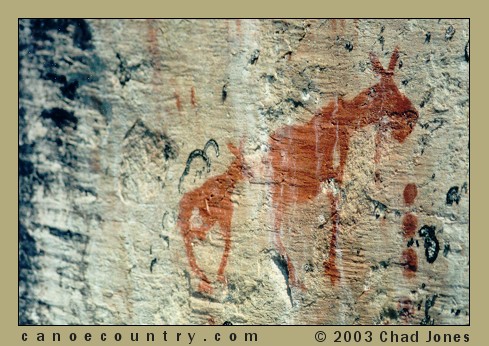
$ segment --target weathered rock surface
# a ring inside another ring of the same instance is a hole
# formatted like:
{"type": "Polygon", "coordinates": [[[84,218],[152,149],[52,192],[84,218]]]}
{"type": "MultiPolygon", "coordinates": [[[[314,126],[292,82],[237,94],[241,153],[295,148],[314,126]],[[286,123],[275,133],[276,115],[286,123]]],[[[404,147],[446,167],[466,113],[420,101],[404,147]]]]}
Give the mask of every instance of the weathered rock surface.
{"type": "Polygon", "coordinates": [[[467,324],[469,320],[469,34],[467,20],[20,20],[19,200],[20,324],[223,324],[226,320],[234,324],[467,324]]]}

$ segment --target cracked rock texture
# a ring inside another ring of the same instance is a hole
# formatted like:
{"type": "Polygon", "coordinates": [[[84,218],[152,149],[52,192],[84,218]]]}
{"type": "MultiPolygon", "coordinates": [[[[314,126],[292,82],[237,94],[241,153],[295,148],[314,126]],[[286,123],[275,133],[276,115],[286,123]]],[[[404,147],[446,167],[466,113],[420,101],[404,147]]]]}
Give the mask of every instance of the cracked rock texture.
{"type": "Polygon", "coordinates": [[[20,324],[244,324],[467,324],[469,320],[469,31],[467,20],[134,20],[19,20],[19,320],[20,324]]]}

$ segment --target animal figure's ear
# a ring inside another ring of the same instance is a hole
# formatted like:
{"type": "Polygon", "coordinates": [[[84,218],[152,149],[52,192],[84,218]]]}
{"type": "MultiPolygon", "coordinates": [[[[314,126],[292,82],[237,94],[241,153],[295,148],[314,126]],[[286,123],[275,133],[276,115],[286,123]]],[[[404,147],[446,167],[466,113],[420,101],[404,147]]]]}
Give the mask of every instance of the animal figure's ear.
{"type": "Polygon", "coordinates": [[[379,60],[377,56],[373,53],[371,52],[369,56],[370,56],[370,59],[374,72],[381,76],[385,74],[386,72],[379,60]]]}
{"type": "Polygon", "coordinates": [[[241,156],[240,151],[240,149],[235,146],[235,145],[231,143],[227,143],[228,148],[230,151],[234,156],[239,157],[241,156]]]}
{"type": "Polygon", "coordinates": [[[399,51],[398,47],[396,47],[393,52],[391,56],[391,58],[388,67],[388,72],[393,73],[399,57],[399,51]]]}
{"type": "Polygon", "coordinates": [[[390,59],[389,65],[387,70],[384,69],[378,58],[374,53],[370,53],[370,58],[374,72],[381,76],[392,76],[399,57],[398,47],[396,47],[393,52],[390,59]]]}

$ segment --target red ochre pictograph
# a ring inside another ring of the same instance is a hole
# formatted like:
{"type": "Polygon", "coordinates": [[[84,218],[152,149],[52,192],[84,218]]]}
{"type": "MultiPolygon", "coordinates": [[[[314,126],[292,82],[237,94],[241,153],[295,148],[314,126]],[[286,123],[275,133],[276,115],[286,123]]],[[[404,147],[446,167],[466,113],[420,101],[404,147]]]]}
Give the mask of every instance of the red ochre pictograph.
{"type": "MultiPolygon", "coordinates": [[[[309,203],[319,194],[322,182],[331,182],[338,187],[342,187],[344,170],[349,149],[349,141],[354,132],[367,125],[375,124],[378,130],[377,135],[379,139],[389,131],[392,137],[402,143],[412,131],[418,118],[418,112],[408,98],[401,93],[396,85],[393,76],[399,55],[397,47],[393,52],[386,70],[374,54],[370,54],[370,60],[374,71],[380,78],[378,83],[364,90],[351,100],[337,98],[321,109],[305,124],[281,127],[270,135],[270,147],[269,160],[273,169],[273,179],[271,189],[275,219],[274,226],[276,247],[287,263],[290,285],[299,286],[294,266],[286,251],[280,235],[285,211],[296,203],[309,203]]],[[[340,278],[340,273],[336,266],[336,254],[338,230],[340,226],[339,205],[339,194],[328,191],[331,233],[328,257],[324,262],[324,272],[334,286],[340,278]]],[[[413,199],[412,192],[408,190],[406,200],[413,199]]]]}
{"type": "Polygon", "coordinates": [[[236,157],[228,168],[223,174],[213,177],[204,182],[202,186],[184,194],[180,202],[179,207],[178,225],[184,240],[187,255],[191,269],[200,278],[199,291],[210,294],[213,290],[212,283],[201,268],[197,264],[194,252],[193,245],[195,240],[204,241],[207,234],[213,226],[218,225],[225,242],[224,251],[217,273],[219,281],[225,282],[224,273],[231,247],[231,226],[234,207],[231,197],[238,182],[249,176],[249,171],[245,165],[243,154],[242,152],[243,144],[238,148],[228,142],[228,149],[236,157]],[[193,216],[195,212],[200,219],[199,222],[195,222],[193,216]]]}
{"type": "MultiPolygon", "coordinates": [[[[401,264],[404,267],[403,274],[406,278],[410,279],[416,276],[418,265],[418,258],[415,250],[411,246],[403,251],[402,255],[401,264]]],[[[402,223],[403,235],[404,240],[412,239],[415,235],[418,224],[418,219],[416,215],[408,211],[403,217],[402,223]]],[[[417,187],[414,183],[410,183],[405,186],[403,193],[404,203],[409,206],[413,204],[417,196],[417,187]]]]}
{"type": "MultiPolygon", "coordinates": [[[[397,47],[391,56],[388,68],[385,70],[375,54],[370,54],[370,60],[374,71],[379,78],[379,82],[361,92],[351,100],[337,98],[319,110],[315,114],[307,123],[281,127],[270,135],[268,160],[273,172],[269,183],[274,213],[274,244],[287,265],[289,285],[304,288],[297,278],[295,269],[280,236],[284,215],[295,203],[309,203],[320,194],[322,183],[328,183],[330,187],[326,193],[329,200],[329,220],[331,224],[331,232],[327,259],[323,263],[325,276],[330,278],[331,283],[334,287],[342,277],[336,265],[337,251],[337,239],[341,222],[339,213],[340,195],[336,190],[342,187],[344,170],[346,165],[350,139],[355,132],[368,125],[375,124],[377,131],[376,145],[388,132],[396,140],[402,144],[411,133],[418,119],[418,113],[409,99],[400,92],[394,81],[394,70],[399,57],[397,47]]],[[[196,262],[193,247],[193,240],[204,240],[210,229],[217,223],[225,240],[224,253],[218,271],[218,279],[225,282],[224,273],[231,246],[231,224],[233,212],[232,193],[239,181],[250,175],[245,167],[242,150],[228,144],[229,150],[237,157],[224,174],[208,180],[200,187],[185,194],[179,204],[180,211],[178,219],[178,225],[183,236],[187,254],[191,269],[200,279],[199,291],[209,293],[213,292],[211,282],[196,262]],[[201,224],[195,224],[190,221],[196,211],[201,220],[201,224]]],[[[409,190],[405,193],[406,203],[415,198],[416,192],[409,190]]]]}

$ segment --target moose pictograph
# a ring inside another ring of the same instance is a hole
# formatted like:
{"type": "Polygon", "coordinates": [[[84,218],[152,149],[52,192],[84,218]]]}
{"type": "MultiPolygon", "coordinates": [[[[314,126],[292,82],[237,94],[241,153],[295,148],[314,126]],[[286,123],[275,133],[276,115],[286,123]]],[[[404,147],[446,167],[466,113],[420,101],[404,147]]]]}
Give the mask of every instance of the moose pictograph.
{"type": "Polygon", "coordinates": [[[204,182],[202,186],[184,194],[179,205],[180,210],[178,218],[178,225],[183,237],[190,266],[193,272],[200,278],[199,291],[211,294],[213,290],[211,282],[204,272],[197,264],[193,248],[193,241],[198,240],[203,241],[213,226],[218,225],[222,234],[225,243],[224,250],[220,265],[217,273],[219,281],[225,282],[224,272],[231,247],[231,225],[234,207],[231,197],[238,182],[250,176],[249,170],[245,164],[243,154],[243,144],[242,141],[239,148],[230,143],[226,144],[229,150],[235,157],[234,160],[223,174],[211,178],[204,182]],[[192,216],[195,211],[200,219],[198,223],[192,221],[192,216]]]}
{"type": "MultiPolygon", "coordinates": [[[[399,55],[397,47],[393,52],[387,69],[385,70],[375,54],[369,54],[374,72],[380,77],[380,82],[364,90],[351,100],[336,99],[318,111],[307,123],[283,127],[271,134],[269,142],[269,161],[273,169],[273,179],[271,187],[272,201],[275,212],[274,232],[277,249],[287,262],[289,281],[293,285],[298,285],[297,277],[291,260],[288,255],[280,235],[285,210],[295,203],[308,203],[320,193],[321,183],[328,182],[339,188],[342,186],[345,166],[349,149],[349,141],[354,132],[363,127],[374,123],[377,127],[376,145],[380,143],[380,139],[389,129],[396,140],[402,143],[412,131],[418,117],[418,113],[410,100],[401,93],[395,83],[393,76],[399,55]]],[[[330,203],[329,207],[331,227],[331,234],[328,258],[324,262],[325,274],[330,277],[331,282],[334,286],[341,276],[336,266],[336,253],[338,230],[340,225],[339,208],[339,195],[330,188],[327,193],[330,203]]]]}

